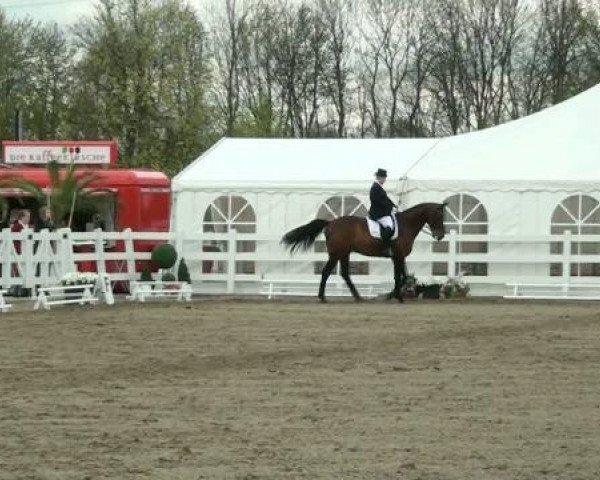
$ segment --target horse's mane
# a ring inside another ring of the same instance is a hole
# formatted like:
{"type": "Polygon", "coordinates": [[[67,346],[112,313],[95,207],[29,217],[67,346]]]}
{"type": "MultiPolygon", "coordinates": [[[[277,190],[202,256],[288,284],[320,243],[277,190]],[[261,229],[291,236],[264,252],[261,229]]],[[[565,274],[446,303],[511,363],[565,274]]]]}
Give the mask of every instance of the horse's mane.
{"type": "Polygon", "coordinates": [[[421,209],[427,207],[433,207],[431,208],[441,205],[433,202],[424,202],[426,203],[421,203],[408,208],[400,212],[398,212],[400,215],[405,214],[409,214],[418,209],[421,209]]]}

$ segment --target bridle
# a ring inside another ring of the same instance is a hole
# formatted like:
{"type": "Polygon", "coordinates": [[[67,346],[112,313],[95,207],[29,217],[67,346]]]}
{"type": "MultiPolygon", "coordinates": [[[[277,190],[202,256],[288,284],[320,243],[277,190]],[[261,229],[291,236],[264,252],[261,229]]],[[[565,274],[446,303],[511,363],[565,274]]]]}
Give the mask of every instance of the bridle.
{"type": "Polygon", "coordinates": [[[433,238],[435,238],[434,237],[430,229],[429,224],[427,224],[423,227],[422,232],[423,232],[433,238]]]}
{"type": "Polygon", "coordinates": [[[437,239],[431,231],[431,230],[428,223],[422,228],[422,232],[423,232],[436,240],[438,240],[437,239]]]}
{"type": "MultiPolygon", "coordinates": [[[[437,239],[432,232],[430,226],[428,222],[426,222],[422,229],[423,232],[433,238],[437,240],[437,239]]],[[[442,224],[443,226],[443,221],[442,224]]]]}

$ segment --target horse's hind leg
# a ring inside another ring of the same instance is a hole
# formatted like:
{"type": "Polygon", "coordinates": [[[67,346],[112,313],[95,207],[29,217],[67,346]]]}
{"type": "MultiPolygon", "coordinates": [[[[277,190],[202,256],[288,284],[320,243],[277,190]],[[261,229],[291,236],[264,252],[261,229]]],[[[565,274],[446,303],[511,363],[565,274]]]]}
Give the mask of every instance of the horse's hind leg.
{"type": "Polygon", "coordinates": [[[356,288],[351,280],[349,272],[349,255],[346,255],[340,259],[341,267],[341,276],[345,281],[353,296],[356,301],[360,301],[361,298],[356,288]]]}
{"type": "Polygon", "coordinates": [[[321,279],[319,290],[318,297],[322,302],[325,302],[325,291],[326,283],[332,271],[335,267],[338,261],[338,259],[330,255],[329,259],[323,269],[321,279]]]}

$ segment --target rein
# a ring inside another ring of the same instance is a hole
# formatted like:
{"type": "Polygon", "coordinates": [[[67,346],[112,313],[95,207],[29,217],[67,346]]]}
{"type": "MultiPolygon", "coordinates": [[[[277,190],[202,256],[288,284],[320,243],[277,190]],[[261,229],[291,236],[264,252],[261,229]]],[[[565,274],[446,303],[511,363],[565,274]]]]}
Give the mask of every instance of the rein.
{"type": "Polygon", "coordinates": [[[421,231],[433,238],[435,238],[434,237],[430,229],[428,224],[426,224],[422,229],[421,231]]]}

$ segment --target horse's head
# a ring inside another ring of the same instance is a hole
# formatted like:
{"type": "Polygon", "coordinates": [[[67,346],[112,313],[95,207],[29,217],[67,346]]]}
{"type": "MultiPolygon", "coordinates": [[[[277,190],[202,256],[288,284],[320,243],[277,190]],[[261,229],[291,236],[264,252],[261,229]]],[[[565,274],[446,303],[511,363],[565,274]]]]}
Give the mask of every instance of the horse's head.
{"type": "Polygon", "coordinates": [[[431,231],[431,235],[437,240],[439,241],[443,239],[445,235],[444,216],[444,211],[447,204],[443,203],[441,204],[431,204],[431,208],[427,211],[427,223],[431,231]]]}

